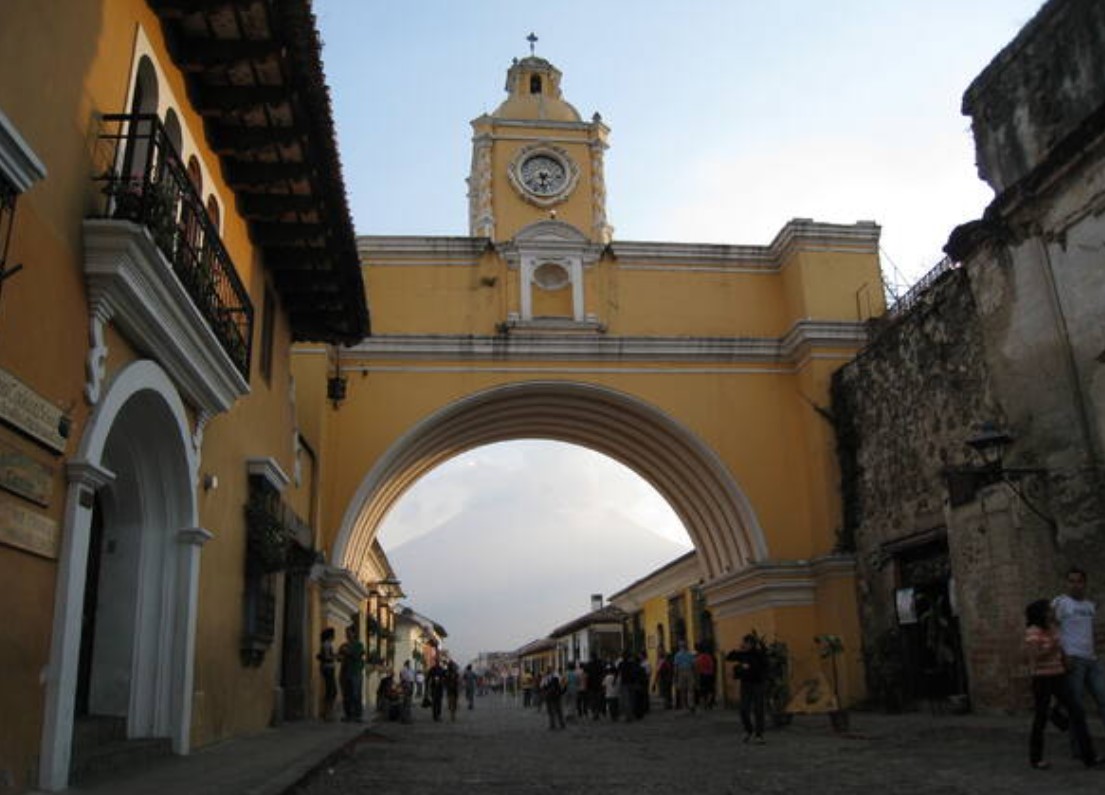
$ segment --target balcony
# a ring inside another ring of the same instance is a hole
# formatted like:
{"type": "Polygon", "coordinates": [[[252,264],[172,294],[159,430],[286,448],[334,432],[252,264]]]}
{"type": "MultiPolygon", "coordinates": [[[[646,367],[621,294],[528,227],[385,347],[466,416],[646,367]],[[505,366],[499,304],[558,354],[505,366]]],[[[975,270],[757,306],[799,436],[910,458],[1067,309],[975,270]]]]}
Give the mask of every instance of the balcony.
{"type": "MultiPolygon", "coordinates": [[[[104,185],[91,216],[84,222],[85,273],[93,306],[93,323],[113,320],[137,349],[157,359],[195,404],[212,414],[225,410],[248,389],[254,307],[176,149],[158,118],[152,115],[105,115],[97,156],[102,172],[96,179],[104,185]]],[[[90,374],[95,381],[95,363],[90,363],[90,374]]]]}

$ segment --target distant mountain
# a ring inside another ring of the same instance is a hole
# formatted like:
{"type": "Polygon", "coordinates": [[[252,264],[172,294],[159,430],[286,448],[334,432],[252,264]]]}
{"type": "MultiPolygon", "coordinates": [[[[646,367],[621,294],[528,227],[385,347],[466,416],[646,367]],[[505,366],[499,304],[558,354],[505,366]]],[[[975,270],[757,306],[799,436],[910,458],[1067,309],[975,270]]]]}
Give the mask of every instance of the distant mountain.
{"type": "Polygon", "coordinates": [[[446,646],[463,662],[482,650],[515,648],[589,611],[591,593],[611,594],[685,553],[686,548],[663,538],[634,523],[614,507],[584,512],[569,502],[534,513],[523,505],[499,505],[493,510],[468,511],[429,533],[386,551],[412,606],[445,627],[449,634],[446,646]]]}

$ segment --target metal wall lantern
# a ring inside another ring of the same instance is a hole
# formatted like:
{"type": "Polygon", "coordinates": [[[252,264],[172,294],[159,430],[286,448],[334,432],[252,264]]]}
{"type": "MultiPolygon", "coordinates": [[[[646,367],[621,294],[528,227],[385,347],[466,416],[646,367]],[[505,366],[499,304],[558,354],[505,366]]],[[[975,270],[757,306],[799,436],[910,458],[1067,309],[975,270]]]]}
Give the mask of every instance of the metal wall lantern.
{"type": "Polygon", "coordinates": [[[1045,474],[1047,470],[1040,468],[1008,467],[1004,464],[1005,453],[1016,439],[993,421],[981,423],[976,434],[964,442],[981,459],[981,465],[945,468],[944,474],[949,494],[949,501],[952,507],[958,507],[973,501],[981,489],[997,483],[1004,483],[1024,505],[1053,528],[1057,526],[1055,520],[1031,501],[1017,482],[1024,476],[1045,474]]]}

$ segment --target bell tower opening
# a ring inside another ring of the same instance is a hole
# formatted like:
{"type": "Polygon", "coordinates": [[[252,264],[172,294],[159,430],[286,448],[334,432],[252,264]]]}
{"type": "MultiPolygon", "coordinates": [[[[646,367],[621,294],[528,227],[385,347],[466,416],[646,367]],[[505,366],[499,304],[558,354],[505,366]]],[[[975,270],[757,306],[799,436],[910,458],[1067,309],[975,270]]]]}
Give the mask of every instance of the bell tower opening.
{"type": "Polygon", "coordinates": [[[530,76],[530,94],[542,94],[542,84],[541,77],[535,74],[530,76]]]}

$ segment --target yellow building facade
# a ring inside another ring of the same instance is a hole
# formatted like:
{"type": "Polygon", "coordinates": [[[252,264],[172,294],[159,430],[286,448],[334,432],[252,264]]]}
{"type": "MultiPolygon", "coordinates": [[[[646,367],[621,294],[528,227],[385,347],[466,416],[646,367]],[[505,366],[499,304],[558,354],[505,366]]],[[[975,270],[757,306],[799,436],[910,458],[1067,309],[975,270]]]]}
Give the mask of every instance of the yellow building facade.
{"type": "Polygon", "coordinates": [[[353,342],[368,333],[367,310],[321,76],[317,36],[307,2],[267,4],[73,0],[50,4],[14,0],[0,4],[0,237],[0,575],[10,607],[0,639],[0,789],[9,792],[64,790],[96,745],[117,741],[159,739],[175,753],[268,726],[274,719],[312,714],[314,636],[326,624],[342,627],[368,603],[367,588],[319,565],[316,523],[321,509],[322,441],[300,428],[288,355],[293,341],[353,342]]]}
{"type": "Polygon", "coordinates": [[[373,334],[357,345],[337,348],[301,347],[294,356],[297,381],[316,385],[328,377],[333,387],[316,416],[330,468],[324,486],[326,558],[362,581],[370,576],[359,567],[384,515],[419,476],[465,450],[499,441],[524,438],[552,439],[589,447],[622,462],[650,482],[671,503],[697,548],[704,597],[713,617],[719,645],[731,649],[750,628],[785,640],[795,654],[813,660],[816,633],[840,634],[852,652],[848,660],[849,698],[861,691],[853,560],[835,551],[840,514],[832,427],[819,410],[828,405],[829,374],[852,357],[865,340],[865,321],[884,310],[877,252],[879,228],[869,221],[845,226],[793,219],[769,245],[712,245],[619,241],[608,220],[604,171],[610,132],[597,113],[588,122],[562,97],[560,72],[547,61],[533,56],[513,62],[507,73],[507,98],[494,112],[473,120],[468,237],[359,237],[363,277],[373,305],[373,334]]]}

